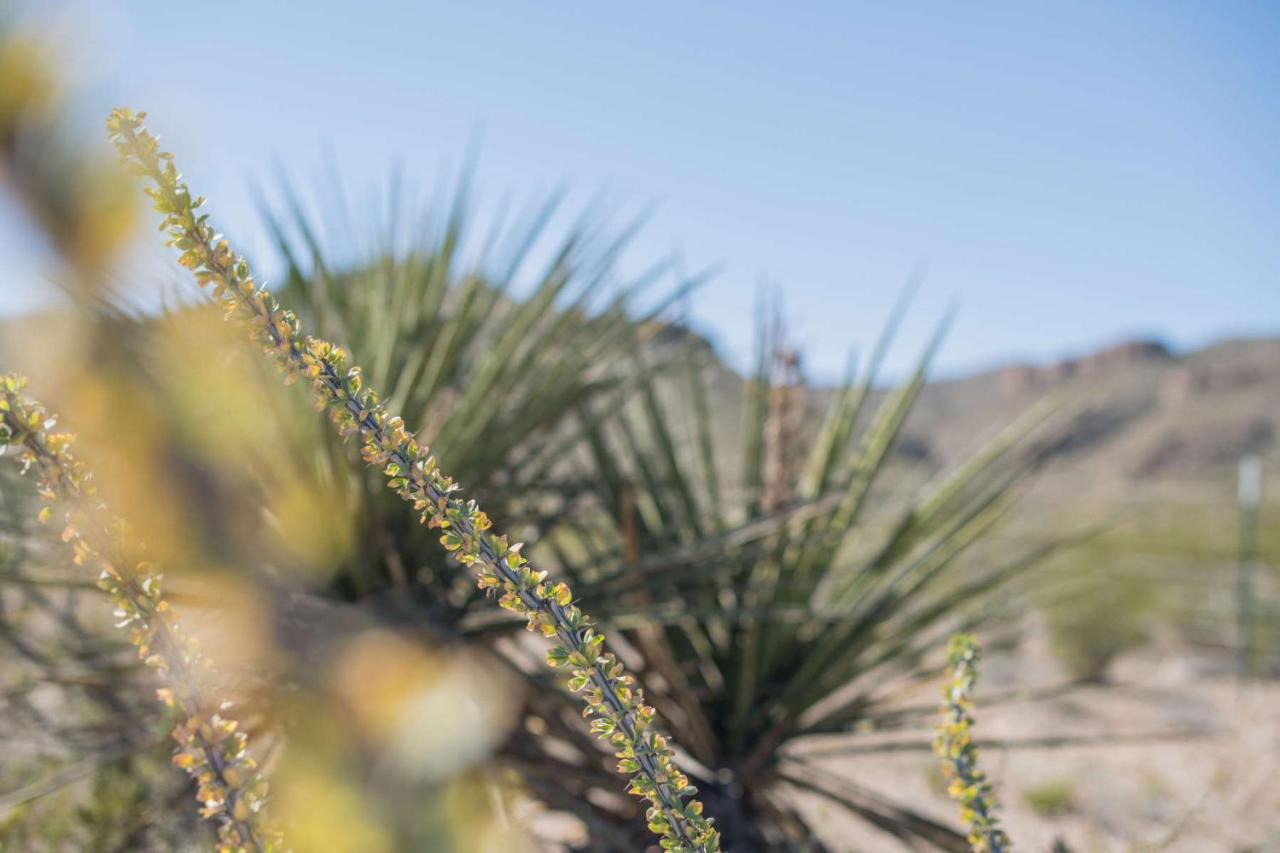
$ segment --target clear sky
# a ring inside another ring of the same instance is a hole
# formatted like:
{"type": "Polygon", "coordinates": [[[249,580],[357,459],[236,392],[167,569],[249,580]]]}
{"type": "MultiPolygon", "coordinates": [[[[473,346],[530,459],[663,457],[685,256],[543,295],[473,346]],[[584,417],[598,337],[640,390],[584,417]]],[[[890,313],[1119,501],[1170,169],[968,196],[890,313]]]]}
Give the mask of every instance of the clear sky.
{"type": "MultiPolygon", "coordinates": [[[[55,15],[78,47],[79,71],[95,108],[120,103],[145,109],[226,232],[252,248],[263,243],[249,188],[279,164],[299,179],[322,173],[330,157],[355,195],[384,183],[395,162],[424,185],[461,161],[480,139],[477,174],[483,197],[530,196],[567,182],[582,200],[604,189],[628,211],[657,205],[631,256],[643,260],[678,250],[691,268],[721,264],[720,274],[695,298],[694,316],[735,360],[749,349],[754,292],[763,278],[782,287],[795,336],[803,340],[815,373],[835,373],[851,344],[868,344],[913,266],[927,264],[926,278],[900,351],[904,360],[953,298],[961,309],[940,363],[946,373],[1018,358],[1049,359],[1142,333],[1188,348],[1229,334],[1280,334],[1280,7],[1274,3],[699,3],[595,4],[583,2],[92,2],[80,0],[55,15]]],[[[20,240],[0,237],[7,280],[0,284],[0,310],[33,304],[40,290],[23,276],[20,240]]]]}

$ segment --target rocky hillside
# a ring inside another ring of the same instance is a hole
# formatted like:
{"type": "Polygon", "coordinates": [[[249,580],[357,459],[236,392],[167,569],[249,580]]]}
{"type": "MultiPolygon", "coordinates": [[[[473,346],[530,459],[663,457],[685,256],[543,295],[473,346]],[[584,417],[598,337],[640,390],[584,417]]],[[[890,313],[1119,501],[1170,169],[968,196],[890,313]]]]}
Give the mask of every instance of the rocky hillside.
{"type": "Polygon", "coordinates": [[[909,428],[916,441],[943,462],[953,460],[971,436],[981,432],[986,424],[1005,422],[1038,399],[1050,394],[1067,393],[1082,409],[1069,433],[1055,449],[1060,462],[1091,479],[1115,483],[1161,480],[1214,480],[1232,476],[1241,455],[1252,452],[1273,458],[1280,433],[1280,339],[1229,340],[1177,357],[1156,341],[1135,341],[1106,349],[1088,356],[1041,367],[1015,365],[960,380],[933,384],[926,390],[909,428]]]}
{"type": "MultiPolygon", "coordinates": [[[[1237,464],[1244,453],[1261,454],[1270,482],[1280,482],[1280,338],[1226,340],[1192,353],[1174,354],[1157,341],[1130,341],[1082,357],[1042,366],[1012,365],[958,379],[927,384],[898,444],[897,454],[908,462],[935,469],[956,463],[1045,397],[1061,397],[1070,416],[1061,426],[1039,493],[1096,499],[1154,494],[1204,498],[1211,489],[1216,500],[1233,498],[1237,464]]],[[[743,379],[722,367],[713,376],[714,411],[725,412],[724,432],[733,437],[742,401],[743,379]]],[[[831,397],[830,389],[814,388],[808,395],[805,422],[815,431],[831,397]]],[[[654,337],[659,346],[682,346],[678,331],[669,329],[654,337]]],[[[1280,502],[1279,486],[1270,489],[1272,502],[1280,502]]]]}

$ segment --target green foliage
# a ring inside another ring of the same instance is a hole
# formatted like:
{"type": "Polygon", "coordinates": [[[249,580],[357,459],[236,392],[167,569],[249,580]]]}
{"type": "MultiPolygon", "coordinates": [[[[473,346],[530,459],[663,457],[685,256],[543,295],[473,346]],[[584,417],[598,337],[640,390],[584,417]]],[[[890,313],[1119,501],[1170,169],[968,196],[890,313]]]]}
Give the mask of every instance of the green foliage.
{"type": "Polygon", "coordinates": [[[637,350],[639,394],[635,404],[611,412],[584,411],[581,431],[591,454],[585,474],[597,511],[574,522],[571,535],[547,541],[585,605],[609,614],[645,663],[637,675],[697,763],[708,810],[717,816],[728,847],[816,844],[816,831],[792,805],[797,790],[818,796],[894,834],[959,850],[964,838],[904,805],[874,797],[850,779],[827,777],[813,759],[861,749],[855,744],[799,749],[813,735],[845,735],[922,723],[923,716],[900,699],[900,689],[936,674],[927,659],[943,634],[1007,616],[995,594],[1051,551],[1051,544],[1014,555],[984,552],[982,565],[966,560],[1005,514],[1037,453],[1028,435],[1048,416],[1049,406],[1030,412],[966,462],[942,474],[904,502],[902,467],[894,492],[880,478],[893,467],[893,449],[923,382],[936,339],[906,383],[875,406],[877,369],[893,333],[891,322],[862,378],[839,387],[803,465],[793,468],[767,465],[777,411],[793,395],[776,393],[770,362],[763,354],[745,393],[746,422],[740,444],[711,424],[706,362],[693,350],[674,368],[649,365],[637,350]],[[724,476],[734,450],[743,453],[740,472],[724,476]]]}
{"type": "Polygon", "coordinates": [[[530,630],[539,629],[555,642],[547,660],[552,666],[567,665],[572,672],[571,689],[582,692],[594,733],[615,748],[620,773],[632,775],[629,791],[652,802],[647,822],[666,850],[718,850],[718,838],[685,775],[674,766],[672,748],[653,725],[654,715],[588,618],[572,603],[574,597],[565,583],[553,584],[520,554],[521,546],[490,532],[491,522],[475,503],[460,498],[456,483],[437,467],[436,459],[408,433],[402,418],[390,414],[364,382],[361,368],[346,365],[346,352],[328,342],[302,335],[298,320],[250,277],[248,267],[207,224],[207,215],[196,213],[204,199],[193,199],[168,155],[141,125],[142,116],[118,109],[108,121],[108,132],[130,170],[155,182],[147,191],[161,214],[172,245],[181,252],[179,259],[226,309],[228,318],[243,324],[290,380],[307,379],[342,436],[359,435],[364,461],[385,475],[389,487],[413,506],[423,522],[441,530],[440,542],[464,564],[476,568],[481,589],[501,591],[501,605],[526,617],[530,630]]]}
{"type": "MultiPolygon", "coordinates": [[[[151,750],[113,760],[97,768],[73,784],[13,806],[0,820],[0,850],[80,850],[101,853],[123,850],[178,850],[201,837],[200,828],[185,819],[188,811],[173,808],[173,788],[163,780],[169,775],[163,750],[151,750]]],[[[56,769],[49,767],[30,768],[43,777],[57,776],[56,769]]]]}
{"type": "Polygon", "coordinates": [[[1140,646],[1148,639],[1149,623],[1160,604],[1160,589],[1153,582],[1125,571],[1113,563],[1088,563],[1091,552],[1087,547],[1080,552],[1068,554],[1066,565],[1071,568],[1075,586],[1070,594],[1056,595],[1045,604],[1051,649],[1073,677],[1093,681],[1103,680],[1111,662],[1120,654],[1140,646]]]}
{"type": "Polygon", "coordinates": [[[1075,806],[1075,787],[1072,781],[1063,779],[1049,781],[1037,786],[1022,791],[1022,800],[1040,817],[1052,817],[1064,815],[1072,811],[1075,806]]]}
{"type": "MultiPolygon", "coordinates": [[[[1220,649],[1237,644],[1237,604],[1229,592],[1236,582],[1240,521],[1237,508],[1228,500],[1168,506],[1160,505],[1141,513],[1115,511],[1118,520],[1089,541],[1055,558],[1046,568],[1041,603],[1046,614],[1052,651],[1074,677],[1090,680],[1103,680],[1113,659],[1142,646],[1157,632],[1170,632],[1189,645],[1220,649]]],[[[1268,533],[1280,529],[1280,515],[1262,512],[1257,560],[1263,583],[1274,582],[1266,569],[1280,564],[1280,538],[1268,533]]],[[[1261,606],[1255,613],[1258,649],[1266,649],[1270,638],[1280,635],[1280,612],[1261,606]]]]}
{"type": "MultiPolygon", "coordinates": [[[[298,195],[286,187],[284,210],[265,213],[287,273],[277,293],[315,333],[362,356],[362,381],[387,393],[384,404],[404,417],[409,430],[430,435],[434,451],[503,529],[546,528],[566,509],[546,485],[562,471],[568,446],[565,423],[577,408],[601,397],[617,398],[624,343],[654,272],[626,282],[613,269],[630,232],[612,239],[582,223],[558,244],[544,238],[560,207],[556,197],[480,239],[475,233],[467,191],[461,188],[442,217],[393,207],[369,254],[321,241],[322,222],[311,219],[298,195]],[[407,243],[394,235],[407,230],[412,222],[413,236],[407,243]]],[[[345,597],[366,598],[389,592],[448,633],[468,634],[467,616],[488,611],[475,585],[460,582],[434,537],[418,523],[417,513],[386,490],[381,481],[349,465],[350,449],[335,441],[326,446],[322,465],[357,525],[361,547],[340,565],[334,588],[345,597]]],[[[648,310],[661,311],[667,299],[648,310]]]]}
{"type": "Polygon", "coordinates": [[[1012,850],[1012,845],[1000,825],[995,809],[994,790],[978,764],[978,754],[972,738],[972,695],[977,683],[980,649],[974,637],[959,633],[950,640],[942,715],[935,741],[935,750],[943,762],[944,771],[950,778],[949,794],[961,805],[962,819],[969,830],[968,839],[974,853],[999,853],[1012,850]]]}

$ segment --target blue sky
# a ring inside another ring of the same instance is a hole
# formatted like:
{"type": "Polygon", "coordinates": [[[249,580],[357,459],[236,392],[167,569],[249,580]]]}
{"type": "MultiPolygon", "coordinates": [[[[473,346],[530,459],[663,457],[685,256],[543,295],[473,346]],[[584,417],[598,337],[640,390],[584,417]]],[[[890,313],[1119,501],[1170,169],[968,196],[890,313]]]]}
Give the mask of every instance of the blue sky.
{"type": "MultiPolygon", "coordinates": [[[[694,301],[694,317],[734,360],[749,351],[754,295],[762,279],[782,288],[792,329],[819,376],[836,373],[850,345],[869,344],[912,268],[926,263],[928,272],[894,363],[900,369],[952,299],[961,309],[939,364],[948,373],[1019,358],[1047,360],[1141,333],[1189,348],[1229,334],[1280,334],[1280,8],[1273,4],[933,3],[417,3],[83,2],[54,6],[53,21],[74,43],[88,112],[122,103],[145,109],[226,232],[251,249],[264,245],[250,190],[278,164],[303,181],[336,162],[354,197],[384,184],[394,162],[423,186],[457,166],[480,139],[477,174],[482,199],[534,196],[566,182],[581,202],[604,190],[626,212],[657,205],[629,256],[637,266],[674,250],[690,268],[722,265],[694,301]]],[[[12,230],[0,239],[0,311],[36,305],[45,293],[12,230]]]]}

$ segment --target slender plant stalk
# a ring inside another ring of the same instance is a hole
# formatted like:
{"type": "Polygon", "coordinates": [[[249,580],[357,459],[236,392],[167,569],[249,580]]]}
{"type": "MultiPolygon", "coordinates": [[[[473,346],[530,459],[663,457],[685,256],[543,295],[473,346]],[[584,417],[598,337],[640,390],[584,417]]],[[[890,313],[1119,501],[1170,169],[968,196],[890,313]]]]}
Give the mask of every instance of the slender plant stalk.
{"type": "Polygon", "coordinates": [[[575,605],[568,585],[550,581],[521,555],[521,545],[491,531],[491,521],[475,502],[463,499],[455,482],[440,469],[427,447],[417,442],[400,417],[388,414],[372,389],[363,387],[359,366],[348,366],[346,352],[333,344],[303,334],[296,316],[253,280],[246,264],[198,211],[205,199],[192,197],[168,153],[160,151],[158,141],[142,124],[145,114],[117,108],[106,122],[109,136],[130,171],[155,183],[145,190],[163,217],[170,245],[181,252],[179,260],[226,310],[227,318],[246,327],[289,380],[310,379],[320,408],[326,410],[343,436],[359,435],[364,462],[383,470],[390,488],[416,508],[425,524],[441,530],[441,542],[463,565],[475,567],[480,588],[498,593],[500,606],[527,617],[529,630],[538,630],[553,642],[546,659],[552,667],[568,666],[571,689],[582,693],[592,731],[615,748],[619,772],[631,775],[628,791],[649,800],[648,824],[665,850],[718,851],[719,837],[684,773],[677,769],[669,742],[654,726],[655,715],[589,618],[575,605]]]}
{"type": "Polygon", "coordinates": [[[971,731],[973,723],[971,694],[977,683],[980,648],[973,635],[959,634],[952,637],[949,647],[942,713],[935,740],[935,751],[943,761],[944,773],[950,778],[949,795],[961,805],[962,817],[969,831],[968,840],[975,853],[1011,853],[1013,848],[1009,839],[999,824],[993,789],[977,762],[977,750],[972,741],[971,731]]]}
{"type": "Polygon", "coordinates": [[[172,761],[195,779],[201,816],[217,821],[220,853],[235,851],[274,851],[283,849],[279,834],[265,825],[263,809],[267,794],[267,782],[248,750],[246,736],[227,713],[231,704],[215,701],[199,686],[209,667],[194,637],[185,636],[160,591],[162,576],[151,563],[138,558],[126,522],[112,515],[97,495],[90,470],[70,451],[74,436],[52,431],[55,420],[44,408],[24,395],[25,379],[13,375],[0,377],[0,450],[11,450],[26,472],[36,470],[40,497],[49,503],[38,514],[42,524],[52,521],[55,508],[64,515],[63,541],[72,547],[75,563],[100,569],[98,585],[115,603],[118,628],[126,628],[141,660],[159,674],[164,686],[157,690],[158,698],[181,718],[171,733],[178,745],[172,761]]]}

